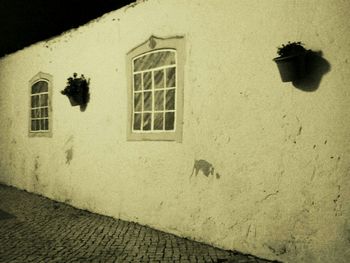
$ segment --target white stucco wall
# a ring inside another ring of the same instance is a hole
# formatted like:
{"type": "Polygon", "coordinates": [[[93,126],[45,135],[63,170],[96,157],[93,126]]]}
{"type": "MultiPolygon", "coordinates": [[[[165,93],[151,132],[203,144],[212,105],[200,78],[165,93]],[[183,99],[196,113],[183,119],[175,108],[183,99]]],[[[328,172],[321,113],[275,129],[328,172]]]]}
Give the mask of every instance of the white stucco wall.
{"type": "Polygon", "coordinates": [[[218,246],[285,262],[347,262],[350,257],[350,179],[350,136],[349,84],[350,68],[350,21],[348,17],[350,2],[343,0],[274,1],[190,0],[150,0],[120,9],[86,25],[44,42],[40,42],[6,57],[0,60],[0,182],[11,185],[86,209],[118,218],[134,221],[166,231],[218,246]],[[183,143],[158,141],[136,142],[126,141],[127,106],[126,73],[126,53],[151,35],[162,37],[181,35],[185,37],[186,51],[184,99],[183,143]],[[317,90],[308,92],[296,88],[290,83],[282,83],[273,59],[276,55],[276,46],[289,41],[303,41],[309,49],[323,52],[323,57],[331,65],[328,73],[323,76],[317,90]],[[53,78],[53,138],[28,138],[28,108],[29,92],[28,81],[40,71],[51,74],[53,78]],[[59,94],[74,71],[91,78],[91,99],[85,112],[70,106],[67,98],[59,94]],[[191,176],[195,160],[204,159],[213,165],[216,174],[206,177],[200,170],[197,176],[191,176]]]}

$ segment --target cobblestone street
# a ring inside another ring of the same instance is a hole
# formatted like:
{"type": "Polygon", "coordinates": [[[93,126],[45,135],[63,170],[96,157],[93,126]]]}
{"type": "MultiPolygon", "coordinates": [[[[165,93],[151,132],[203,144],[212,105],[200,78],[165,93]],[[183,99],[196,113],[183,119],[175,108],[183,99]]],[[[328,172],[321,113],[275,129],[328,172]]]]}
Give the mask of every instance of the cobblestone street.
{"type": "Polygon", "coordinates": [[[242,263],[249,262],[256,262],[261,263],[270,261],[259,259],[251,256],[223,250],[156,230],[134,223],[123,221],[77,209],[65,204],[56,202],[40,196],[0,184],[0,262],[36,263],[43,262],[60,262],[64,263],[75,262],[99,262],[103,263],[116,262],[238,262],[242,263]]]}

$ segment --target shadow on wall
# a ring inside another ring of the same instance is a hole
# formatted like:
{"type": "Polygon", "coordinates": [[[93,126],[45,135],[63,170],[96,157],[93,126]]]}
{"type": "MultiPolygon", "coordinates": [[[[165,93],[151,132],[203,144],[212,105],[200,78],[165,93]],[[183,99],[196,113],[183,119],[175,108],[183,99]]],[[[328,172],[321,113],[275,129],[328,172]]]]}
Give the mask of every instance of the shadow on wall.
{"type": "Polygon", "coordinates": [[[293,86],[299,89],[307,92],[311,92],[317,90],[320,84],[323,75],[330,71],[331,67],[328,61],[322,57],[322,51],[314,52],[316,51],[309,51],[306,55],[305,60],[306,58],[306,73],[304,77],[295,81],[292,82],[293,86]]]}

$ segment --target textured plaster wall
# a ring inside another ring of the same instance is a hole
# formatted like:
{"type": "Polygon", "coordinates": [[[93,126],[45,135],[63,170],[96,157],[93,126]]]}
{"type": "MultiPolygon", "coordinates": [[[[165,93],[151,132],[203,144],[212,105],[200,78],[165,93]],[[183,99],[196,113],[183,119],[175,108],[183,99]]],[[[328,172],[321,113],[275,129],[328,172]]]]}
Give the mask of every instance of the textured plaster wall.
{"type": "Polygon", "coordinates": [[[89,210],[123,219],[135,221],[163,230],[228,249],[233,249],[267,258],[291,262],[347,262],[350,257],[350,179],[350,112],[349,108],[350,44],[348,11],[350,2],[345,0],[283,1],[181,0],[148,0],[120,9],[84,26],[47,41],[38,43],[0,60],[0,181],[33,192],[89,210]],[[183,143],[154,141],[140,142],[126,142],[126,53],[153,34],[160,37],[184,35],[186,43],[183,143]],[[282,83],[273,60],[277,46],[289,40],[302,40],[310,50],[323,51],[323,58],[330,63],[316,90],[310,93],[297,88],[290,83],[282,83]],[[39,71],[51,74],[53,78],[53,138],[28,138],[28,126],[29,80],[39,71]],[[85,112],[70,106],[67,98],[59,94],[74,71],[91,78],[91,100],[85,112]]]}

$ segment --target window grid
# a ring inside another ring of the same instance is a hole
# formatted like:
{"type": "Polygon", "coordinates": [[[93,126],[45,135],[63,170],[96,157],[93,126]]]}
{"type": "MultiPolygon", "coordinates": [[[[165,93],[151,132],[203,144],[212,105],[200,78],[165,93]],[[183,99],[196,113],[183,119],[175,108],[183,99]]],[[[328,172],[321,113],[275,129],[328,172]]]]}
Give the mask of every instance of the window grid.
{"type": "MultiPolygon", "coordinates": [[[[46,92],[42,92],[31,94],[31,113],[30,118],[31,122],[30,131],[34,133],[47,132],[49,131],[49,124],[50,126],[49,117],[49,93],[48,91],[46,92]],[[40,117],[36,116],[40,114],[40,117]],[[36,104],[35,100],[37,100],[36,104]]],[[[42,81],[44,80],[39,80],[42,81]]]]}
{"type": "MultiPolygon", "coordinates": [[[[176,130],[176,114],[177,96],[176,92],[177,80],[177,74],[176,70],[177,66],[177,55],[175,51],[166,49],[156,51],[147,53],[146,55],[157,52],[173,52],[175,56],[175,64],[166,65],[144,70],[133,71],[132,86],[133,86],[132,99],[132,108],[133,112],[132,117],[132,131],[138,133],[142,133],[167,132],[171,132],[176,130]],[[163,110],[155,110],[155,91],[163,91],[163,110]],[[163,87],[159,88],[155,88],[154,73],[154,72],[158,71],[162,71],[163,77],[163,87]],[[167,92],[174,89],[174,102],[173,109],[166,109],[167,104],[166,98],[167,92]],[[145,110],[144,100],[145,92],[151,92],[152,100],[152,110],[145,110]],[[156,113],[163,113],[162,116],[163,117],[162,130],[158,129],[154,129],[154,122],[156,113]],[[144,114],[146,113],[151,114],[151,128],[148,130],[144,130],[144,114]],[[173,113],[173,129],[166,129],[166,113],[173,113]],[[144,73],[151,73],[151,89],[145,89],[144,82],[144,73]],[[167,70],[172,68],[174,69],[174,84],[170,87],[168,87],[168,76],[167,70]],[[141,111],[136,111],[135,106],[135,94],[141,94],[141,111]],[[135,118],[135,114],[140,114],[141,118],[141,125],[140,129],[134,129],[135,118]],[[139,73],[141,77],[140,90],[135,90],[135,76],[139,73]]],[[[141,57],[145,55],[144,54],[133,59],[134,60],[141,57]]],[[[132,62],[132,66],[134,70],[134,66],[132,62]]]]}

